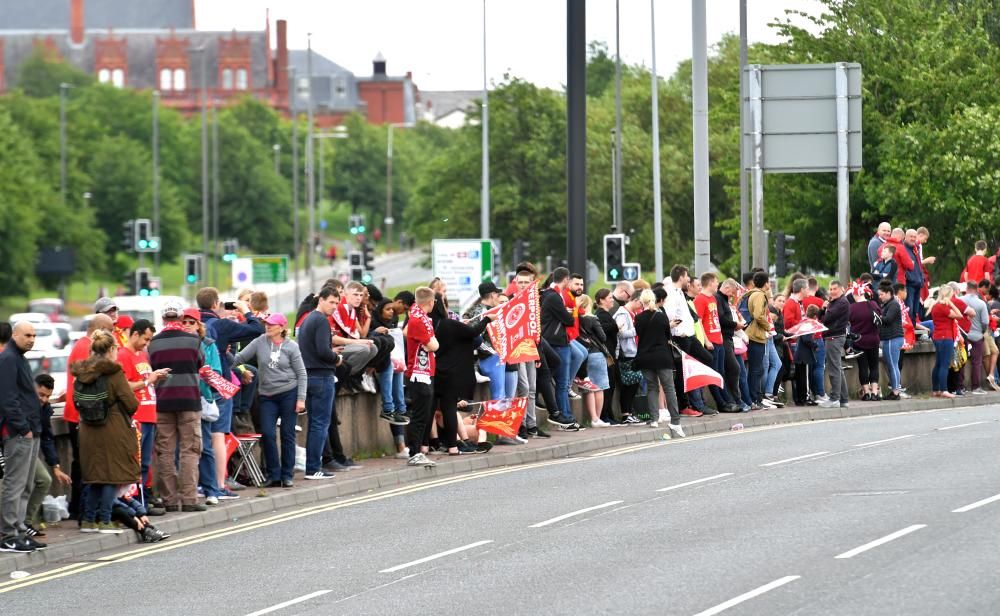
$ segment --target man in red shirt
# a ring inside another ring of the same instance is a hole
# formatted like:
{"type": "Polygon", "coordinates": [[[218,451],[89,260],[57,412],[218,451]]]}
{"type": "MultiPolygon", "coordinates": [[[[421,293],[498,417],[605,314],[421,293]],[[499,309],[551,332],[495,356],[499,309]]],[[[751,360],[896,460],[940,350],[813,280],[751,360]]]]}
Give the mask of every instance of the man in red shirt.
{"type": "Polygon", "coordinates": [[[897,277],[896,282],[900,282],[906,284],[906,276],[907,272],[912,271],[915,265],[909,255],[903,244],[905,233],[903,229],[897,227],[893,229],[887,244],[893,246],[895,250],[894,257],[897,263],[897,277]]]}
{"type": "Polygon", "coordinates": [[[975,254],[968,259],[961,281],[972,281],[977,283],[985,279],[992,281],[992,269],[989,263],[989,259],[986,255],[988,247],[986,241],[980,240],[975,243],[975,254]]]}
{"type": "Polygon", "coordinates": [[[155,442],[156,426],[156,400],[154,386],[158,381],[166,377],[169,371],[165,370],[152,371],[146,349],[155,332],[153,324],[145,319],[140,319],[131,326],[127,342],[118,352],[118,362],[122,367],[124,375],[140,404],[132,418],[141,424],[141,478],[143,486],[150,486],[149,471],[155,442]]]}
{"type": "Polygon", "coordinates": [[[408,382],[407,388],[411,398],[408,408],[410,415],[410,421],[406,428],[406,442],[411,454],[407,464],[411,466],[437,466],[434,462],[428,459],[422,449],[424,435],[428,422],[432,421],[433,405],[433,379],[435,372],[435,353],[439,345],[434,333],[433,325],[427,313],[433,309],[436,293],[428,287],[418,287],[415,292],[415,303],[410,309],[408,322],[405,328],[407,361],[404,377],[408,382]]]}
{"type": "MultiPolygon", "coordinates": [[[[581,367],[588,357],[588,351],[581,343],[576,340],[579,336],[579,318],[576,298],[583,293],[584,286],[582,274],[572,273],[569,279],[569,283],[562,293],[563,300],[567,310],[573,316],[573,324],[566,327],[567,336],[571,353],[570,376],[577,387],[591,391],[597,391],[599,388],[587,378],[579,378],[577,375],[581,367]]],[[[579,397],[571,389],[569,397],[574,398],[579,397]]]]}
{"type": "MultiPolygon", "coordinates": [[[[815,351],[815,363],[812,367],[809,378],[810,385],[815,401],[818,402],[826,400],[825,389],[825,368],[826,346],[821,333],[813,335],[817,345],[815,351]]],[[[803,313],[807,310],[809,306],[815,305],[820,311],[824,308],[826,303],[824,299],[819,296],[819,288],[818,281],[811,276],[807,281],[807,289],[801,302],[803,313]]],[[[786,331],[788,326],[786,322],[786,331]]]]}
{"type": "MultiPolygon", "coordinates": [[[[700,279],[702,290],[694,299],[695,308],[704,330],[706,341],[705,348],[712,353],[712,368],[721,375],[726,375],[725,362],[725,350],[716,295],[719,284],[716,274],[712,273],[704,273],[700,279]]],[[[738,412],[740,409],[729,396],[725,390],[713,385],[709,388],[719,411],[724,412],[738,412]]]]}
{"type": "Polygon", "coordinates": [[[368,324],[365,313],[364,298],[365,286],[353,280],[344,289],[340,302],[330,318],[331,328],[333,332],[333,345],[345,347],[341,353],[344,363],[349,366],[352,383],[348,384],[354,389],[360,388],[370,393],[377,393],[373,377],[365,369],[378,352],[374,340],[367,338],[368,324]]]}
{"type": "Polygon", "coordinates": [[[119,317],[119,309],[114,300],[108,297],[102,297],[95,302],[94,309],[94,314],[102,314],[107,316],[113,321],[113,327],[112,334],[119,348],[122,348],[127,341],[129,336],[129,327],[132,325],[130,317],[119,317]]]}
{"type": "MultiPolygon", "coordinates": [[[[961,336],[962,344],[965,344],[966,336],[971,327],[970,316],[974,315],[975,311],[964,301],[958,296],[962,289],[958,283],[952,282],[948,285],[952,288],[953,294],[951,301],[961,314],[961,318],[954,321],[955,328],[960,328],[961,332],[956,329],[954,337],[958,338],[961,336]]],[[[954,371],[949,369],[948,374],[948,390],[959,396],[965,395],[964,382],[964,370],[954,371]]]]}

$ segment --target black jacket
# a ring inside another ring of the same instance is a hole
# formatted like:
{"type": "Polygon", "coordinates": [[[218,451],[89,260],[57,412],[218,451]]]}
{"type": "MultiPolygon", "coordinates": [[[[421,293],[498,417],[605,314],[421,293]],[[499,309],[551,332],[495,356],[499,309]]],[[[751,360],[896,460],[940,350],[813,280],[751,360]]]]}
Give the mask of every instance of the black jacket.
{"type": "Polygon", "coordinates": [[[45,461],[48,465],[53,467],[60,464],[59,458],[51,425],[51,418],[53,414],[53,410],[51,405],[47,403],[41,407],[40,450],[45,461]]]}
{"type": "Polygon", "coordinates": [[[0,354],[0,420],[5,434],[23,436],[30,432],[37,436],[41,430],[41,405],[36,392],[29,365],[23,354],[12,340],[0,354]]]}
{"type": "Polygon", "coordinates": [[[637,368],[655,370],[674,368],[673,352],[669,345],[671,338],[667,316],[660,310],[645,310],[635,318],[635,325],[638,339],[637,352],[633,365],[637,368]]]}
{"type": "Polygon", "coordinates": [[[730,308],[730,302],[728,297],[720,291],[715,294],[717,302],[717,311],[721,330],[724,338],[732,338],[737,328],[737,322],[733,317],[730,308]]]}
{"type": "Polygon", "coordinates": [[[828,330],[823,332],[822,336],[824,339],[841,336],[846,334],[850,319],[849,315],[850,309],[850,304],[845,295],[839,298],[831,301],[825,311],[821,320],[828,330]]]}
{"type": "Polygon", "coordinates": [[[473,326],[446,317],[434,322],[434,333],[439,343],[439,348],[435,353],[436,366],[435,377],[435,390],[456,395],[460,399],[473,399],[476,382],[474,364],[476,341],[490,323],[490,319],[481,319],[473,326]]]}
{"type": "Polygon", "coordinates": [[[598,353],[604,351],[606,339],[606,335],[602,326],[598,318],[592,315],[584,315],[580,317],[580,334],[577,340],[581,342],[590,353],[598,353]]]}
{"type": "Polygon", "coordinates": [[[879,328],[879,336],[880,340],[889,340],[904,337],[901,309],[897,300],[895,297],[890,297],[889,301],[881,305],[881,325],[879,328]]]}
{"type": "Polygon", "coordinates": [[[605,310],[598,308],[596,312],[597,317],[605,334],[605,345],[612,357],[617,357],[618,327],[613,318],[612,314],[605,310]]]}
{"type": "Polygon", "coordinates": [[[541,335],[551,346],[560,347],[568,346],[569,342],[565,327],[573,325],[574,321],[573,317],[567,310],[561,294],[552,288],[547,288],[541,295],[540,307],[541,335]]]}

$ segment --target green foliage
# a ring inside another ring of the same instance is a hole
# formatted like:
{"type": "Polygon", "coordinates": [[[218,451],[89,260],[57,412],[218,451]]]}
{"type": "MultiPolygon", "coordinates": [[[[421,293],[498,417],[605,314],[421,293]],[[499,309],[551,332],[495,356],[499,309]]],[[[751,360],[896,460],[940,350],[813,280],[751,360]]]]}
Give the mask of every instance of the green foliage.
{"type": "Polygon", "coordinates": [[[79,70],[68,64],[57,60],[41,47],[37,48],[28,56],[20,68],[16,86],[26,94],[33,97],[41,97],[58,96],[61,84],[65,83],[75,87],[82,87],[94,83],[93,77],[79,70]]]}

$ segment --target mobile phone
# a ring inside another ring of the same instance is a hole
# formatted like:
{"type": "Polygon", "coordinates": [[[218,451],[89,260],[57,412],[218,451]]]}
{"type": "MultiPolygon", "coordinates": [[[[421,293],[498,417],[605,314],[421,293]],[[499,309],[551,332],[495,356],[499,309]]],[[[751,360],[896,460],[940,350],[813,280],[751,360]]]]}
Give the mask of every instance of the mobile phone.
{"type": "Polygon", "coordinates": [[[236,302],[232,301],[227,301],[225,302],[224,303],[224,309],[229,310],[233,310],[237,309],[237,307],[236,302]]]}

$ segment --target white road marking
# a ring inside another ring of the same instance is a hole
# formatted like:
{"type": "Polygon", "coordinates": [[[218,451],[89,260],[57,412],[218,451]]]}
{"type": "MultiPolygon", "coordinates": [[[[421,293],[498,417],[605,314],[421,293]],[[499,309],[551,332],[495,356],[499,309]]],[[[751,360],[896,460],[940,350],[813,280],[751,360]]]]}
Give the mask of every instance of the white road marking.
{"type": "Polygon", "coordinates": [[[723,473],[717,475],[687,482],[663,488],[657,490],[657,492],[666,492],[685,487],[726,477],[734,475],[732,473],[723,473]]]}
{"type": "Polygon", "coordinates": [[[624,501],[617,500],[586,508],[555,517],[545,521],[529,526],[529,528],[541,528],[578,515],[620,504],[624,501]]]}
{"type": "Polygon", "coordinates": [[[869,442],[854,445],[854,447],[861,447],[875,445],[894,441],[911,438],[916,436],[913,434],[909,434],[896,437],[869,442]]]}
{"type": "Polygon", "coordinates": [[[963,513],[977,508],[1000,500],[1000,495],[997,495],[978,501],[952,511],[954,513],[963,513]]]}
{"type": "Polygon", "coordinates": [[[484,540],[449,550],[435,554],[413,561],[399,565],[379,571],[381,573],[390,573],[447,556],[494,542],[492,540],[484,540]]]}
{"type": "Polygon", "coordinates": [[[800,579],[801,576],[794,575],[784,577],[764,585],[697,614],[694,616],[713,616],[722,612],[725,610],[796,580],[800,579]]]}
{"type": "Polygon", "coordinates": [[[974,422],[943,427],[935,429],[939,431],[944,431],[949,430],[971,426],[976,425],[989,423],[985,421],[978,421],[974,422]]]}
{"type": "Polygon", "coordinates": [[[289,600],[261,610],[250,613],[246,616],[260,616],[274,612],[296,604],[304,602],[316,597],[332,592],[331,590],[320,590],[297,598],[289,600]]]}
{"type": "Polygon", "coordinates": [[[781,460],[763,464],[758,465],[762,467],[767,467],[774,466],[790,462],[802,460],[824,455],[830,453],[827,451],[823,451],[814,453],[781,460]]]}
{"type": "Polygon", "coordinates": [[[853,549],[836,556],[837,559],[847,559],[874,548],[909,534],[926,527],[926,524],[915,524],[853,549]]]}

